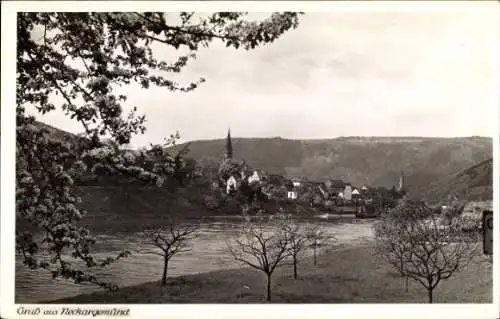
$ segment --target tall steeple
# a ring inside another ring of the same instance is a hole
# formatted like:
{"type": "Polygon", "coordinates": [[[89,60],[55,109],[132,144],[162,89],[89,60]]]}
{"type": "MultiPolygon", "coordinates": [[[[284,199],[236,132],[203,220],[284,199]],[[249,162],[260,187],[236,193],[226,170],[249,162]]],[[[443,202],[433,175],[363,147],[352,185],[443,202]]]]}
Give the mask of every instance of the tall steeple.
{"type": "Polygon", "coordinates": [[[402,191],[404,188],[404,182],[403,171],[401,171],[400,176],[399,183],[397,189],[398,191],[402,191]]]}
{"type": "Polygon", "coordinates": [[[225,159],[232,159],[233,153],[232,144],[231,140],[230,129],[228,129],[228,132],[226,140],[225,153],[225,159]]]}

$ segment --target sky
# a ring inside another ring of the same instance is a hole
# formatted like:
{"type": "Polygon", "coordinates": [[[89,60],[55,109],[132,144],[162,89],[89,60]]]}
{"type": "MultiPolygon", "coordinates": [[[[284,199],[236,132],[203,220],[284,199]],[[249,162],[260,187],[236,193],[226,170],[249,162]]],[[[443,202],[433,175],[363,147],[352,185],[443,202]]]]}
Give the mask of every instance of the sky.
{"type": "MultiPolygon", "coordinates": [[[[185,68],[180,78],[188,81],[204,77],[207,81],[192,93],[172,93],[163,89],[151,88],[145,91],[137,86],[127,87],[128,103],[136,106],[147,117],[147,130],[144,135],[135,137],[132,143],[134,147],[161,142],[163,138],[179,130],[182,141],[219,138],[224,138],[229,127],[233,137],[275,137],[305,139],[347,136],[493,136],[497,129],[495,120],[499,102],[498,62],[500,41],[498,11],[403,11],[366,11],[307,13],[301,17],[299,28],[289,32],[272,44],[249,51],[226,48],[218,43],[198,52],[198,58],[185,68]]],[[[39,119],[52,125],[71,132],[80,132],[81,128],[57,111],[39,119]]],[[[160,48],[155,51],[158,57],[173,61],[176,56],[174,52],[160,48]]],[[[252,14],[257,18],[268,14],[252,14]]]]}

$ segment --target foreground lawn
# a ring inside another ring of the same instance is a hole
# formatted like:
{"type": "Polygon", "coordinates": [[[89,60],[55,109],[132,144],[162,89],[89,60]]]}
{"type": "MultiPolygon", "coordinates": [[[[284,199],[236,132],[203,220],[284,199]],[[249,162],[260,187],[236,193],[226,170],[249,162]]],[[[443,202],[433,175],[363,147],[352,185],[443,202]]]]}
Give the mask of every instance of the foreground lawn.
{"type": "MultiPolygon", "coordinates": [[[[359,247],[339,249],[326,252],[320,256],[318,265],[314,266],[311,259],[304,260],[299,266],[299,279],[293,279],[291,265],[286,265],[274,272],[272,286],[272,303],[427,303],[426,290],[416,282],[410,280],[407,292],[405,286],[405,280],[394,274],[390,268],[374,256],[372,246],[359,247]]],[[[162,287],[159,281],[147,283],[137,286],[121,288],[117,293],[110,294],[101,292],[53,301],[52,303],[256,303],[265,302],[265,274],[252,269],[242,268],[243,269],[226,270],[174,278],[169,279],[167,286],[162,287]]],[[[486,257],[480,256],[463,271],[440,283],[434,293],[434,303],[492,303],[492,263],[486,257]]]]}

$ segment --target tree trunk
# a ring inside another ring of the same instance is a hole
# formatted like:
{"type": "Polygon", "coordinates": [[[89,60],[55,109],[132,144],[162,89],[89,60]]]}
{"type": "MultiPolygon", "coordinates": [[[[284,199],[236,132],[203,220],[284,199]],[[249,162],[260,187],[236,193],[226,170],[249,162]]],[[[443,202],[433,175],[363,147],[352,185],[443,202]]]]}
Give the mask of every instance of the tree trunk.
{"type": "Polygon", "coordinates": [[[314,251],[313,256],[314,254],[314,265],[317,265],[317,251],[316,246],[315,244],[313,251],[314,251]]]}
{"type": "Polygon", "coordinates": [[[167,276],[168,262],[168,258],[165,257],[164,260],[164,266],[162,278],[162,282],[161,282],[163,286],[165,286],[167,281],[167,276]]]}
{"type": "Polygon", "coordinates": [[[295,279],[299,278],[298,277],[297,266],[297,259],[295,255],[293,258],[294,278],[295,279]]]}
{"type": "Polygon", "coordinates": [[[432,305],[433,301],[433,288],[428,288],[428,295],[429,303],[431,303],[432,305]]]}
{"type": "Polygon", "coordinates": [[[267,301],[270,302],[271,302],[271,274],[267,274],[267,301]]]}
{"type": "Polygon", "coordinates": [[[405,284],[406,292],[408,292],[409,278],[410,277],[406,276],[406,280],[405,284]]]}

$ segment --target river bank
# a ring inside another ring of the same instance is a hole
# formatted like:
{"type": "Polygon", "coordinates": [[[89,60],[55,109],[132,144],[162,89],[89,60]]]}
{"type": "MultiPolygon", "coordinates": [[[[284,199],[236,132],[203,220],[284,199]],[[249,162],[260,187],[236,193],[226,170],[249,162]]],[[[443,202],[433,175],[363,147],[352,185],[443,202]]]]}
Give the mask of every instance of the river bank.
{"type": "MultiPolygon", "coordinates": [[[[123,250],[128,250],[133,254],[128,257],[101,269],[93,269],[93,273],[99,278],[113,283],[121,287],[140,285],[161,278],[163,261],[161,257],[151,253],[156,247],[144,243],[140,233],[115,232],[111,234],[98,234],[96,238],[97,242],[92,251],[95,258],[101,260],[107,257],[112,256],[123,250]]],[[[197,274],[226,269],[242,268],[241,264],[235,262],[227,250],[226,240],[239,238],[243,218],[228,218],[224,216],[198,223],[199,229],[196,237],[189,242],[191,251],[174,256],[169,264],[169,275],[173,277],[197,274]]],[[[31,270],[22,264],[22,259],[19,255],[16,259],[16,303],[38,303],[45,300],[53,300],[101,291],[100,287],[88,284],[75,284],[69,280],[60,279],[54,280],[47,271],[39,270],[31,270]]],[[[325,220],[317,218],[299,221],[306,227],[320,227],[327,235],[337,238],[329,244],[338,245],[356,245],[368,242],[372,239],[372,222],[364,220],[346,219],[331,219],[325,220]]],[[[85,267],[79,264],[68,255],[67,258],[77,267],[85,267]]]]}
{"type": "MultiPolygon", "coordinates": [[[[313,265],[312,258],[306,258],[299,264],[299,279],[293,279],[292,265],[285,265],[277,269],[272,278],[272,303],[427,303],[427,295],[425,289],[419,284],[410,280],[407,292],[405,288],[405,281],[398,276],[383,262],[374,256],[372,245],[353,246],[338,247],[319,255],[318,265],[313,265]]],[[[161,286],[159,281],[121,288],[118,292],[112,294],[103,292],[99,292],[51,301],[50,303],[100,304],[105,303],[121,304],[168,303],[260,303],[265,302],[265,277],[263,273],[250,268],[238,268],[169,278],[167,286],[161,286]]],[[[442,282],[435,290],[435,303],[492,303],[492,264],[486,257],[480,256],[463,271],[442,282]]]]}

